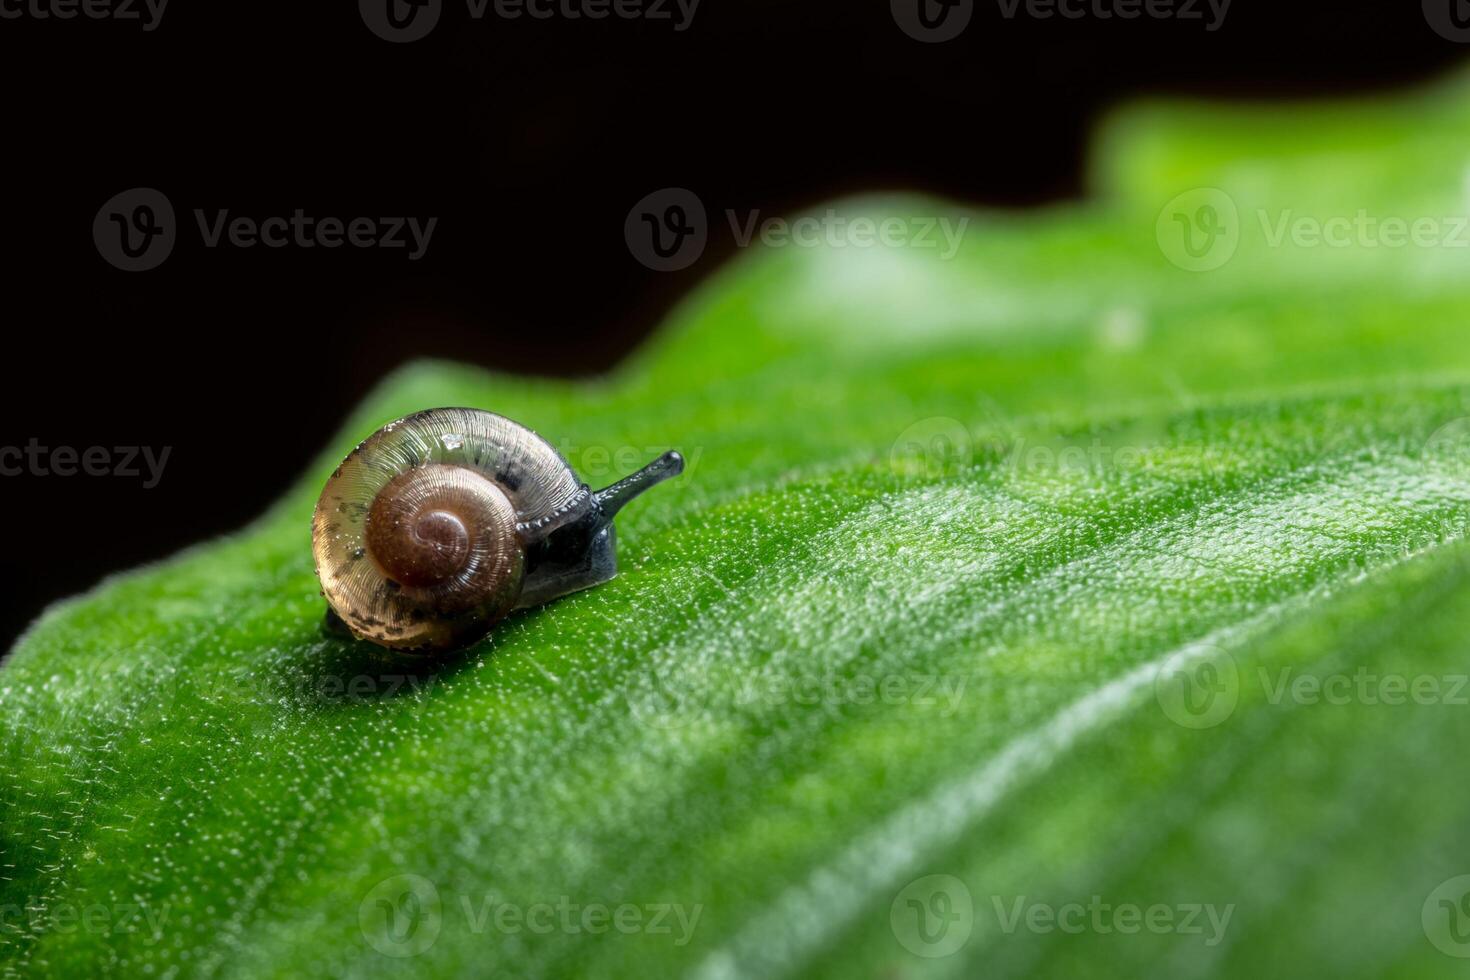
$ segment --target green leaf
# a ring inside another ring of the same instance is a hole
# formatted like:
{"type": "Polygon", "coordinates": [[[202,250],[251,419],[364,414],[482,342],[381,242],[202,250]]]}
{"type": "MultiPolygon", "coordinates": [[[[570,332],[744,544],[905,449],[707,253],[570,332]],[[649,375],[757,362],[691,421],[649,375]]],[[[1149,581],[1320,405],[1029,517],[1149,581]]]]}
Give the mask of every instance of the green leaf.
{"type": "Polygon", "coordinates": [[[1142,106],[1104,127],[1092,201],[1030,214],[976,213],[924,198],[837,201],[842,218],[969,221],[953,256],[938,228],[908,247],[756,247],[708,280],[636,359],[598,384],[518,380],[440,363],[414,364],[385,382],[288,496],[248,530],[125,576],[48,611],[0,667],[0,975],[304,976],[323,975],[700,976],[1445,976],[1470,949],[1470,787],[1451,762],[1470,734],[1470,550],[1470,251],[1464,227],[1470,88],[1458,80],[1418,97],[1327,107],[1142,106]],[[323,635],[307,530],[317,490],[347,449],[386,420],[438,404],[486,407],[529,424],[559,445],[588,482],[605,484],[672,445],[689,456],[687,475],[631,505],[619,519],[623,573],[611,584],[514,617],[462,657],[427,666],[323,635]],[[1282,220],[1352,218],[1439,221],[1438,243],[1317,245],[1271,234],[1282,220]],[[1236,251],[1212,271],[1191,272],[1168,233],[1222,195],[1235,212],[1236,251]]]}

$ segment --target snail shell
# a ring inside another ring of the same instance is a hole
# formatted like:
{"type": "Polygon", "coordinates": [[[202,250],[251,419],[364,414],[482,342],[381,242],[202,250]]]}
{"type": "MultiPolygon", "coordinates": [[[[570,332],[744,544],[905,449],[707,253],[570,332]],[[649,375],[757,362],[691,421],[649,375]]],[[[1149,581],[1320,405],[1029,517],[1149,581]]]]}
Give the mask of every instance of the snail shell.
{"type": "Polygon", "coordinates": [[[513,609],[534,604],[611,579],[616,573],[612,516],[641,490],[682,471],[682,457],[670,452],[640,473],[594,494],[550,444],[526,427],[502,416],[474,409],[448,408],[423,411],[384,426],[353,450],[325,484],[313,518],[313,548],[317,574],[331,611],[353,635],[391,648],[414,651],[446,650],[474,641],[513,609]]]}

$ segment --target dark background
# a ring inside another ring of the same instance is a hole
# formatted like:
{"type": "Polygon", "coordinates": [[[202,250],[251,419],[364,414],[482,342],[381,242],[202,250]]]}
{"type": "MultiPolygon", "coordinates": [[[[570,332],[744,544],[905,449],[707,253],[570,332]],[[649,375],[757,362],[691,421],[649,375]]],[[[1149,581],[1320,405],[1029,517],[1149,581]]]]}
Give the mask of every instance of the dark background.
{"type": "Polygon", "coordinates": [[[1003,20],[995,0],[978,0],[969,30],[948,44],[920,44],[898,30],[886,0],[704,0],[686,32],[667,21],[470,20],[462,0],[448,0],[436,30],[415,44],[389,44],[370,33],[354,4],[172,3],[152,33],[135,21],[0,19],[0,73],[8,192],[3,227],[3,445],[173,447],[161,484],[145,491],[137,478],[20,476],[0,479],[5,511],[0,650],[50,601],[253,519],[290,484],[370,386],[402,361],[429,354],[519,372],[576,376],[607,370],[734,247],[718,233],[700,262],[681,272],[655,273],[632,259],[623,239],[623,218],[642,195],[670,185],[694,189],[715,216],[728,207],[776,214],[859,189],[917,188],[983,204],[1024,206],[1083,194],[1082,161],[1092,121],[1114,102],[1148,92],[1267,97],[1345,94],[1431,78],[1466,52],[1430,30],[1418,3],[1235,0],[1222,29],[1210,34],[1200,21],[1003,20]],[[193,207],[264,218],[271,215],[439,217],[427,256],[409,263],[403,251],[203,248],[193,224],[193,207]],[[179,213],[180,243],[157,270],[127,274],[105,263],[92,243],[92,218],[113,194],[141,185],[163,190],[179,213]]]}

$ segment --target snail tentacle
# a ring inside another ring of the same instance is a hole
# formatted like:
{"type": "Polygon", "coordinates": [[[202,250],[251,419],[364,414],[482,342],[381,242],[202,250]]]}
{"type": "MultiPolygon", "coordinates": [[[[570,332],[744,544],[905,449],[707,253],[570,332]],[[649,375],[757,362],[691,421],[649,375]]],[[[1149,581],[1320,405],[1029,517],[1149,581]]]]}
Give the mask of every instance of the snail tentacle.
{"type": "Polygon", "coordinates": [[[624,505],[652,487],[681,474],[684,468],[684,458],[679,452],[671,450],[633,474],[593,494],[605,517],[610,521],[624,505]]]}

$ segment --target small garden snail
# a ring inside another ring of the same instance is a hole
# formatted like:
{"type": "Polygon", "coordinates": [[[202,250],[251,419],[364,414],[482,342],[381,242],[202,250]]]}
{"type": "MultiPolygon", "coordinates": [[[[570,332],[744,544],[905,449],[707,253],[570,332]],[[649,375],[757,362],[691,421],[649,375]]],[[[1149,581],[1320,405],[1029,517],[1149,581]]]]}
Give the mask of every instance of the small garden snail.
{"type": "Polygon", "coordinates": [[[386,647],[411,652],[447,651],[478,640],[506,614],[611,580],[617,572],[613,518],[623,505],[652,486],[683,472],[683,456],[671,450],[637,473],[594,493],[555,449],[529,428],[490,412],[461,408],[426,410],[387,424],[356,447],[328,480],[317,503],[313,521],[313,550],[317,575],[328,603],[327,624],[386,647]]]}

